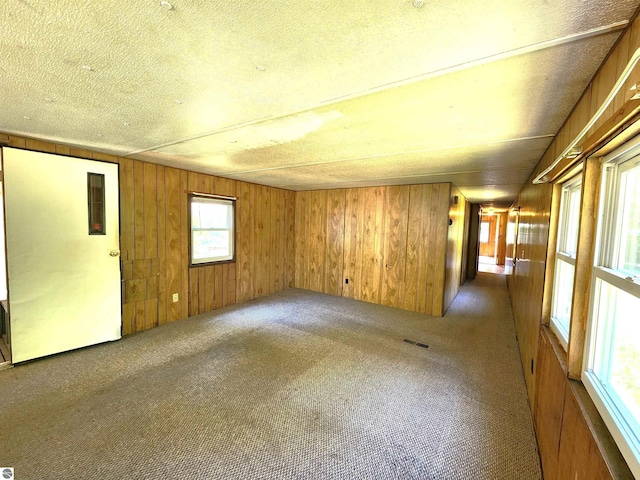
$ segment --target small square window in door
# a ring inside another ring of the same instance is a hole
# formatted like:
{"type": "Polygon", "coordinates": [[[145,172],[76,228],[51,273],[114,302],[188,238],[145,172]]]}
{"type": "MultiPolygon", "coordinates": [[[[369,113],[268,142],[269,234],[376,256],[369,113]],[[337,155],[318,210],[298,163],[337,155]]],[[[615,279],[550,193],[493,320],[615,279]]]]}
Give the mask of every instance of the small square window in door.
{"type": "Polygon", "coordinates": [[[88,173],[88,203],[89,235],[106,235],[105,220],[105,178],[104,174],[88,173]]]}

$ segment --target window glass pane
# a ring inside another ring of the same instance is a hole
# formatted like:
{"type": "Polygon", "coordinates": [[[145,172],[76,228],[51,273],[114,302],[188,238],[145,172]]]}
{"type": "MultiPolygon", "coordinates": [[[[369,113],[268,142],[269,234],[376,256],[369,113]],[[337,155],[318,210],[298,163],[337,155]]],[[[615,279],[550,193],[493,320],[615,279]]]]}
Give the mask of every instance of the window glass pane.
{"type": "Polygon", "coordinates": [[[619,256],[617,260],[617,268],[632,276],[640,276],[640,164],[620,174],[620,178],[621,186],[621,196],[619,204],[622,209],[620,228],[620,233],[619,256]]]}
{"type": "Polygon", "coordinates": [[[566,237],[564,243],[564,252],[575,256],[577,251],[577,246],[579,226],[581,187],[580,185],[569,190],[567,198],[567,214],[566,237]]]}
{"type": "Polygon", "coordinates": [[[598,278],[597,299],[597,325],[593,371],[608,391],[613,391],[612,399],[631,415],[635,429],[636,438],[640,439],[640,431],[637,426],[640,421],[640,319],[637,314],[640,310],[640,299],[598,278]]]}
{"type": "Polygon", "coordinates": [[[194,260],[230,258],[232,256],[230,239],[230,231],[213,231],[205,230],[203,231],[194,231],[192,240],[192,256],[194,260]]]}
{"type": "Polygon", "coordinates": [[[218,203],[213,201],[205,203],[197,201],[192,201],[192,228],[229,228],[231,221],[231,205],[218,203]]]}
{"type": "Polygon", "coordinates": [[[489,240],[489,232],[490,228],[489,227],[489,222],[481,222],[480,229],[480,242],[483,243],[487,243],[489,240]]]}
{"type": "Polygon", "coordinates": [[[89,235],[102,235],[106,234],[105,221],[105,178],[104,174],[88,173],[88,203],[89,235]]]}
{"type": "Polygon", "coordinates": [[[553,304],[552,309],[551,320],[563,338],[566,343],[568,341],[570,322],[574,276],[574,266],[559,258],[556,261],[556,268],[554,276],[553,304]]]}

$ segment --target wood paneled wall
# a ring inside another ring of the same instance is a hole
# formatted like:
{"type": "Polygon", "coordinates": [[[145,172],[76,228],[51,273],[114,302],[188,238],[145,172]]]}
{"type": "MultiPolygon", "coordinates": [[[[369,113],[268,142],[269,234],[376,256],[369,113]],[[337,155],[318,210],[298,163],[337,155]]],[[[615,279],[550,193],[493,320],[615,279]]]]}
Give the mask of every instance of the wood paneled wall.
{"type": "Polygon", "coordinates": [[[468,208],[468,203],[458,188],[452,185],[451,199],[458,199],[451,201],[449,216],[450,223],[447,233],[447,243],[446,266],[444,293],[444,312],[450,306],[457,294],[466,274],[466,268],[463,268],[463,263],[466,263],[466,251],[468,247],[467,236],[468,238],[468,224],[466,220],[468,208]]]}
{"type": "MultiPolygon", "coordinates": [[[[538,361],[537,387],[538,395],[534,410],[535,426],[542,463],[543,473],[545,480],[582,479],[633,479],[631,472],[619,453],[611,452],[605,460],[594,433],[597,429],[604,435],[609,435],[604,429],[604,423],[588,400],[586,391],[578,382],[567,380],[565,354],[548,328],[543,328],[540,337],[538,361]],[[586,420],[583,410],[592,409],[590,423],[586,420]]],[[[606,439],[608,445],[613,445],[613,441],[610,437],[606,439]]]]}
{"type": "MultiPolygon", "coordinates": [[[[542,419],[553,419],[555,399],[546,397],[553,394],[553,382],[537,381],[536,376],[550,374],[545,365],[534,365],[539,357],[539,338],[541,326],[543,293],[545,278],[545,266],[551,208],[552,185],[532,185],[533,178],[549,166],[579,133],[604,101],[631,56],[640,46],[640,17],[635,17],[607,57],[540,161],[519,195],[515,205],[520,207],[520,213],[517,219],[517,243],[515,247],[515,269],[508,281],[516,327],[529,398],[532,406],[539,400],[535,410],[536,422],[542,419]]],[[[562,438],[566,439],[560,446],[572,455],[574,467],[558,467],[558,478],[573,478],[575,472],[584,472],[588,465],[597,462],[598,448],[586,447],[576,452],[569,441],[583,434],[586,416],[583,409],[568,410],[571,420],[562,423],[562,438]]],[[[640,68],[636,67],[609,107],[588,134],[588,143],[597,142],[598,136],[619,129],[619,124],[634,107],[631,86],[640,82],[640,68]]],[[[553,464],[545,450],[541,448],[543,464],[553,464]]],[[[511,222],[516,222],[515,215],[509,217],[511,222]]],[[[610,474],[598,478],[611,478],[610,474]]],[[[596,478],[590,474],[584,478],[596,478]]],[[[602,443],[599,437],[596,444],[602,443]]],[[[547,466],[547,470],[556,468],[547,466]]]]}
{"type": "Polygon", "coordinates": [[[296,192],[296,287],[434,315],[442,315],[457,292],[460,282],[465,209],[466,199],[455,189],[460,201],[451,212],[457,219],[452,237],[448,242],[448,226],[451,186],[446,184],[375,187],[296,192]],[[448,252],[451,256],[450,287],[445,299],[445,267],[448,252]]]}
{"type": "Polygon", "coordinates": [[[132,160],[15,136],[9,136],[9,146],[116,163],[120,164],[120,201],[123,320],[123,335],[136,332],[293,287],[295,266],[294,261],[294,192],[132,160]],[[236,259],[234,263],[189,268],[189,243],[187,193],[192,191],[236,197],[236,259]],[[178,294],[178,302],[173,302],[173,294],[178,294]]]}
{"type": "Polygon", "coordinates": [[[508,277],[514,317],[522,362],[530,403],[533,407],[535,399],[535,362],[537,358],[538,340],[542,307],[542,297],[546,257],[546,247],[548,236],[552,186],[547,184],[535,185],[531,184],[532,176],[521,191],[519,198],[520,214],[519,212],[515,265],[512,275],[508,277]]]}

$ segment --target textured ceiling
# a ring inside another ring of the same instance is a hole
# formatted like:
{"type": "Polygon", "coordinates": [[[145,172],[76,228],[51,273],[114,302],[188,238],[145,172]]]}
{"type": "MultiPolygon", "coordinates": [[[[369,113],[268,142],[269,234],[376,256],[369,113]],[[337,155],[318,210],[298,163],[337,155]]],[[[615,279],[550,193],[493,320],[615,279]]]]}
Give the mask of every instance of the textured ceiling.
{"type": "Polygon", "coordinates": [[[28,136],[294,190],[337,187],[451,181],[473,202],[506,201],[513,199],[639,4],[638,0],[531,0],[429,1],[375,0],[366,3],[268,0],[262,2],[201,0],[142,1],[4,0],[0,4],[0,103],[0,131],[28,136]]]}

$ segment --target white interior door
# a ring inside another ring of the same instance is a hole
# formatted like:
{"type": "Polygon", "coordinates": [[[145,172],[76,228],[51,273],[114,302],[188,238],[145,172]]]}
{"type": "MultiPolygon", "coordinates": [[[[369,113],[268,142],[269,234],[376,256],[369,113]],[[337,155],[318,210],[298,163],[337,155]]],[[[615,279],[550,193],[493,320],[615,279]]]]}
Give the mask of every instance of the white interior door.
{"type": "Polygon", "coordinates": [[[118,165],[17,149],[3,148],[6,221],[8,282],[12,357],[14,363],[121,338],[121,304],[119,242],[118,165]],[[95,218],[90,226],[88,180],[90,174],[104,175],[104,209],[94,203],[95,218]],[[90,234],[90,230],[104,230],[104,234],[90,234]]]}

